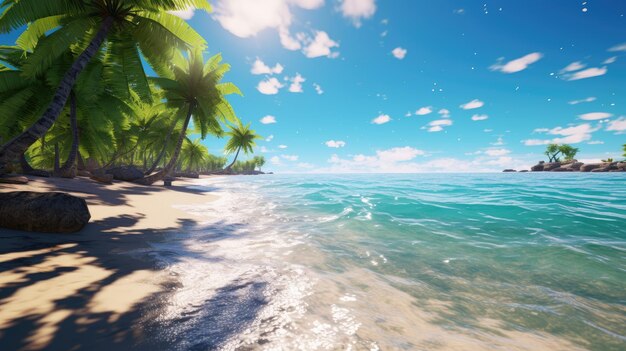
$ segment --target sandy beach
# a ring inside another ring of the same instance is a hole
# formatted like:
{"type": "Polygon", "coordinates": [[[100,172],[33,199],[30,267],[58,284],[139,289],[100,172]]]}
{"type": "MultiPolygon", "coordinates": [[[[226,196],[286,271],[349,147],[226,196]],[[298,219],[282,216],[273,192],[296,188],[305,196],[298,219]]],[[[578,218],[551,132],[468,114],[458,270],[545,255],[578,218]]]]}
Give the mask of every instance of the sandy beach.
{"type": "Polygon", "coordinates": [[[207,203],[218,198],[207,190],[196,190],[189,188],[193,180],[177,181],[171,189],[159,186],[147,187],[118,181],[112,185],[104,185],[85,178],[67,179],[33,177],[27,186],[14,186],[0,185],[0,192],[23,190],[43,192],[57,191],[69,193],[87,200],[91,216],[89,224],[79,232],[71,234],[39,234],[0,229],[0,345],[7,350],[64,349],[110,349],[115,345],[125,350],[141,342],[151,332],[142,328],[142,321],[149,317],[146,306],[155,311],[162,297],[175,283],[159,270],[148,256],[140,252],[147,250],[147,240],[157,240],[161,234],[196,225],[197,219],[194,214],[175,209],[174,204],[188,205],[207,203]]]}

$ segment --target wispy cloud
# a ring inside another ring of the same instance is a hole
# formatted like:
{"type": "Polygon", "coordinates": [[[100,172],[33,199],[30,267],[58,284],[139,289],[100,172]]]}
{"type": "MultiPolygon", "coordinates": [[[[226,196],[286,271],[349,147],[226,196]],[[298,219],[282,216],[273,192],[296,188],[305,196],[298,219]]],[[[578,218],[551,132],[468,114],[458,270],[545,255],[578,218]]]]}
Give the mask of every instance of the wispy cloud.
{"type": "Polygon", "coordinates": [[[289,87],[289,91],[293,93],[302,93],[303,91],[302,87],[302,83],[306,81],[306,79],[302,77],[298,72],[295,77],[291,78],[290,79],[291,83],[289,87]]]}
{"type": "Polygon", "coordinates": [[[319,84],[315,83],[313,83],[314,88],[317,94],[320,95],[324,93],[323,89],[322,88],[319,84]]]}
{"type": "Polygon", "coordinates": [[[623,116],[619,118],[608,123],[606,130],[607,131],[611,131],[618,132],[615,134],[624,134],[626,131],[626,117],[623,116]]]}
{"type": "Polygon", "coordinates": [[[375,124],[379,125],[387,123],[392,120],[390,116],[385,114],[381,114],[372,120],[372,123],[375,124]]]}
{"type": "Polygon", "coordinates": [[[484,106],[484,102],[477,99],[475,99],[467,103],[460,105],[459,107],[465,110],[475,109],[484,106]]]}
{"type": "Polygon", "coordinates": [[[593,67],[573,73],[563,75],[564,80],[572,81],[590,78],[605,75],[608,70],[606,66],[604,67],[593,67]]]}
{"type": "MultiPolygon", "coordinates": [[[[270,115],[266,115],[260,119],[260,123],[265,124],[272,124],[276,123],[276,119],[275,117],[270,115]]],[[[271,136],[272,138],[274,137],[272,136],[271,136]]],[[[268,140],[269,141],[272,139],[268,140]]]]}
{"type": "Polygon", "coordinates": [[[569,104],[574,105],[582,103],[586,103],[595,101],[598,98],[594,97],[588,97],[583,99],[577,100],[573,100],[568,102],[569,104]]]}
{"type": "Polygon", "coordinates": [[[340,148],[345,147],[346,143],[344,141],[338,140],[337,141],[333,140],[329,140],[325,142],[325,145],[331,148],[340,148]]]}
{"type": "Polygon", "coordinates": [[[428,132],[439,132],[444,130],[444,128],[453,124],[453,121],[450,119],[441,119],[437,120],[433,120],[425,126],[421,128],[423,129],[427,129],[428,132]]]}
{"type": "Polygon", "coordinates": [[[251,69],[251,73],[256,75],[265,74],[279,74],[283,72],[283,67],[280,63],[276,63],[274,67],[270,67],[264,63],[261,59],[257,58],[256,59],[253,64],[251,69]]]}
{"type": "Polygon", "coordinates": [[[427,107],[422,107],[415,111],[415,115],[427,115],[431,113],[433,111],[431,106],[425,106],[427,107]]]}
{"type": "Polygon", "coordinates": [[[609,52],[617,52],[626,51],[626,43],[622,43],[614,46],[608,49],[609,52]]]}
{"type": "Polygon", "coordinates": [[[332,58],[337,57],[338,53],[332,51],[332,48],[339,47],[339,44],[330,38],[326,32],[322,31],[317,31],[314,38],[303,50],[306,57],[311,58],[321,57],[324,56],[332,58]]]}
{"type": "Polygon", "coordinates": [[[592,133],[598,130],[598,127],[592,127],[589,123],[580,124],[580,125],[563,128],[564,127],[556,127],[551,129],[543,128],[535,129],[534,132],[541,133],[546,133],[550,135],[557,135],[557,137],[550,139],[529,139],[523,141],[525,145],[529,146],[544,145],[552,143],[556,143],[561,144],[561,143],[574,144],[589,140],[591,139],[592,133]]]}
{"type": "Polygon", "coordinates": [[[501,58],[489,68],[493,71],[498,71],[504,73],[514,73],[522,71],[528,68],[528,66],[540,60],[544,55],[538,52],[534,52],[508,62],[504,63],[504,59],[501,58]]]}
{"type": "Polygon", "coordinates": [[[489,118],[488,115],[484,114],[476,114],[471,117],[471,119],[474,121],[480,121],[487,120],[489,118]]]}
{"type": "Polygon", "coordinates": [[[570,63],[568,66],[567,66],[560,70],[562,71],[559,72],[563,73],[577,71],[582,69],[586,67],[586,64],[583,63],[579,61],[578,61],[570,63]]]}
{"type": "Polygon", "coordinates": [[[604,112],[590,112],[592,113],[587,113],[579,115],[579,118],[583,120],[599,120],[609,118],[613,116],[613,114],[604,112]]]}

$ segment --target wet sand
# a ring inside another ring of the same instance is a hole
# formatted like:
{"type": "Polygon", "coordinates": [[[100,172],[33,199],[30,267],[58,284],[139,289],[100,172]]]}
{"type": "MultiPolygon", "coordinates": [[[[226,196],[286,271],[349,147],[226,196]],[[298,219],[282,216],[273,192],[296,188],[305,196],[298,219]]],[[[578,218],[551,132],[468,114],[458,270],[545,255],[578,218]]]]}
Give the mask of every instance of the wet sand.
{"type": "Polygon", "coordinates": [[[177,181],[172,189],[159,186],[148,187],[122,182],[106,185],[85,178],[63,179],[32,178],[28,185],[0,185],[0,192],[23,190],[44,192],[61,191],[83,198],[87,201],[91,215],[90,223],[77,234],[42,234],[0,229],[0,345],[2,350],[58,350],[143,349],[165,349],[166,345],[154,345],[148,321],[166,300],[166,296],[178,283],[158,268],[150,257],[148,241],[157,241],[166,233],[197,225],[198,218],[194,214],[176,209],[175,205],[183,204],[188,205],[207,203],[218,198],[207,188],[193,188],[194,180],[177,181]]]}

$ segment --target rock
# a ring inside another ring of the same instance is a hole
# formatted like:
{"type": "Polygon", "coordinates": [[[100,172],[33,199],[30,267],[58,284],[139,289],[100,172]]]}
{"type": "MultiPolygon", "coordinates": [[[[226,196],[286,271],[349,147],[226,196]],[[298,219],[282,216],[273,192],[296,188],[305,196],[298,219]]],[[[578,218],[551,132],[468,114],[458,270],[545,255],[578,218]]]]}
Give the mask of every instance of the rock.
{"type": "Polygon", "coordinates": [[[544,162],[542,161],[541,160],[538,164],[531,167],[531,171],[535,172],[539,171],[543,171],[544,169],[544,162]]]}
{"type": "Polygon", "coordinates": [[[144,175],[142,171],[133,166],[120,166],[122,167],[117,167],[106,170],[106,173],[113,175],[113,179],[125,181],[134,181],[138,179],[143,178],[144,175]]]}
{"type": "Polygon", "coordinates": [[[553,169],[550,171],[555,172],[570,172],[574,171],[573,169],[566,167],[560,167],[553,169]]]}
{"type": "Polygon", "coordinates": [[[51,192],[45,193],[22,191],[0,193],[0,227],[27,231],[57,233],[66,233],[75,232],[83,228],[90,219],[90,214],[85,200],[65,193],[51,192]]]}
{"type": "Polygon", "coordinates": [[[91,158],[89,158],[86,163],[85,166],[86,170],[93,172],[99,169],[100,169],[100,167],[98,163],[95,159],[91,158]]]}
{"type": "Polygon", "coordinates": [[[546,163],[545,162],[543,171],[551,171],[560,167],[561,167],[561,163],[559,162],[553,162],[551,163],[546,163]]]}
{"type": "Polygon", "coordinates": [[[504,170],[502,171],[504,172],[518,172],[514,169],[506,169],[504,170]]]}
{"type": "Polygon", "coordinates": [[[605,164],[601,163],[597,163],[593,164],[585,164],[580,167],[580,171],[583,172],[590,172],[595,169],[603,168],[605,164]]]}
{"type": "Polygon", "coordinates": [[[521,173],[528,172],[530,171],[526,170],[520,170],[519,172],[521,173]]]}
{"type": "Polygon", "coordinates": [[[78,170],[77,173],[78,176],[83,177],[91,177],[92,175],[92,173],[88,171],[84,170],[78,170]]]}
{"type": "Polygon", "coordinates": [[[51,177],[51,172],[44,170],[37,169],[33,169],[23,173],[25,173],[25,174],[38,177],[51,177]]]}
{"type": "Polygon", "coordinates": [[[89,178],[98,182],[107,184],[111,184],[113,179],[113,175],[109,174],[100,173],[96,174],[92,174],[89,178]]]}
{"type": "Polygon", "coordinates": [[[0,183],[11,184],[27,184],[29,180],[27,177],[23,176],[1,176],[0,179],[0,183]]]}
{"type": "Polygon", "coordinates": [[[617,163],[618,162],[612,162],[614,163],[604,164],[603,163],[604,167],[596,168],[590,171],[593,172],[607,172],[611,171],[618,170],[617,163]]]}

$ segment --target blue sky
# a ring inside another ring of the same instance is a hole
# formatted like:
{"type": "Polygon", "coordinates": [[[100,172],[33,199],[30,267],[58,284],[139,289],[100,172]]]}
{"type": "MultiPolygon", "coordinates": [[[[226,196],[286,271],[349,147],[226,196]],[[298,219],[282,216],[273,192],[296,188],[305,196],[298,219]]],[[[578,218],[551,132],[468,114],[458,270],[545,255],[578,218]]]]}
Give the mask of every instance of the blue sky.
{"type": "MultiPolygon", "coordinates": [[[[269,163],[264,169],[282,172],[410,172],[485,171],[527,167],[542,159],[546,142],[566,142],[580,148],[578,159],[590,161],[608,157],[621,158],[621,147],[626,141],[626,2],[617,0],[561,1],[532,0],[528,1],[308,0],[211,0],[216,10],[211,14],[189,11],[180,15],[208,40],[210,54],[221,52],[232,69],[227,78],[241,88],[245,96],[230,99],[239,117],[267,139],[258,143],[257,154],[264,154],[269,163]]],[[[224,140],[206,139],[211,152],[220,153],[224,140]]],[[[0,41],[6,43],[8,36],[0,36],[0,41]]]]}

